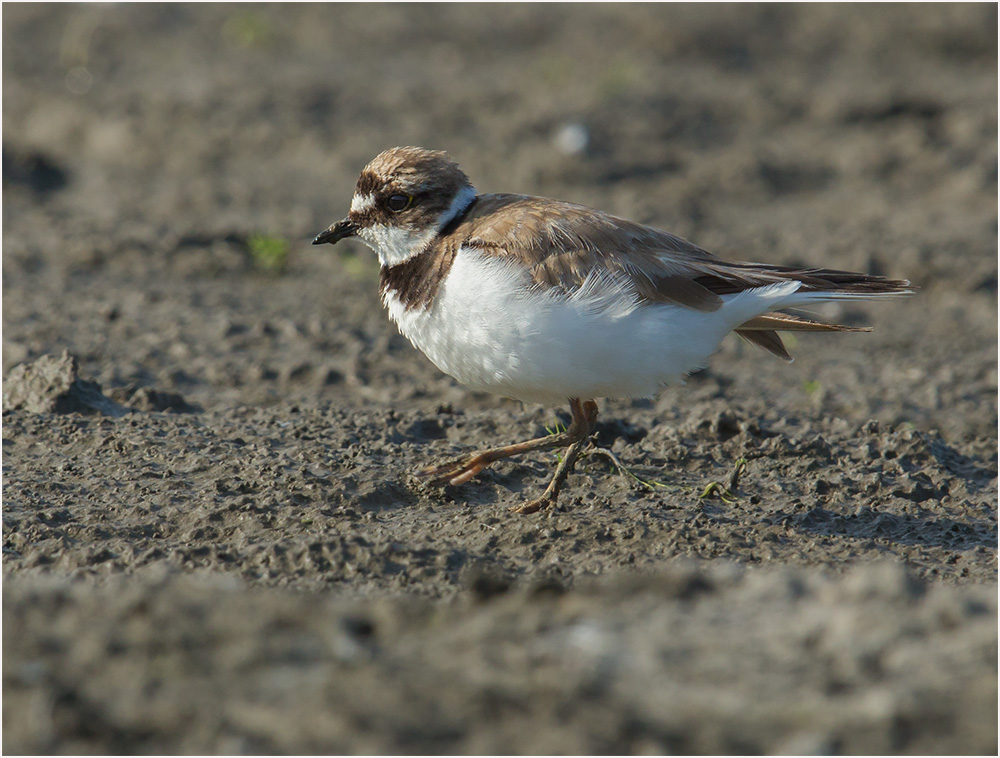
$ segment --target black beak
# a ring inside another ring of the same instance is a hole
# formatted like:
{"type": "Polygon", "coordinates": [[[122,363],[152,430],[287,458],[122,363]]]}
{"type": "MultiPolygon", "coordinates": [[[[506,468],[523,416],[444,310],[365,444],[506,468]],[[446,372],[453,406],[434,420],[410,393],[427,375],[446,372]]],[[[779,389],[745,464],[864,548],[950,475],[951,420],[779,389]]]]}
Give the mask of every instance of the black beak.
{"type": "Polygon", "coordinates": [[[349,219],[346,218],[332,225],[327,229],[316,236],[312,243],[314,245],[318,245],[326,243],[333,244],[344,238],[356,235],[357,229],[349,219]]]}

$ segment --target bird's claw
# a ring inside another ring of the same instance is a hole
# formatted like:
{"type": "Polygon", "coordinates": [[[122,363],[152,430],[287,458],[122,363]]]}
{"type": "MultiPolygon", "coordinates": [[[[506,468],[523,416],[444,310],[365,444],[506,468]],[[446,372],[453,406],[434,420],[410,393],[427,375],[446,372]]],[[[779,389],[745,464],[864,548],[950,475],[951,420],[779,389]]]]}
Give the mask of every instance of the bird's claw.
{"type": "Polygon", "coordinates": [[[417,477],[427,480],[429,484],[437,486],[448,484],[455,486],[462,484],[470,480],[488,466],[487,462],[482,461],[480,455],[472,455],[451,460],[438,464],[430,466],[416,473],[417,477]]]}
{"type": "Polygon", "coordinates": [[[535,513],[554,505],[557,498],[546,493],[540,497],[530,501],[515,506],[511,506],[508,510],[511,512],[526,515],[535,513]]]}

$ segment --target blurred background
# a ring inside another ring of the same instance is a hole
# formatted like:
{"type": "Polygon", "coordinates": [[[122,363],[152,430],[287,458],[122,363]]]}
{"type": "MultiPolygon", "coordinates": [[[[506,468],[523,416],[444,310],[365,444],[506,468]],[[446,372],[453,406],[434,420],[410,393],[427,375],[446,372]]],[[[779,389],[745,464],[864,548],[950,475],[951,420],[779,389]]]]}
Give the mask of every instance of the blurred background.
{"type": "MultiPolygon", "coordinates": [[[[428,5],[55,5],[5,5],[3,33],[4,368],[66,347],[80,356],[85,372],[112,386],[156,383],[203,404],[335,401],[350,404],[382,398],[371,373],[396,397],[413,395],[410,379],[392,384],[396,353],[435,394],[451,385],[409,349],[378,310],[375,259],[358,243],[310,249],[310,237],[345,214],[359,169],[387,146],[411,144],[450,151],[481,191],[510,191],[559,197],[666,228],[728,258],[842,267],[910,278],[922,288],[922,305],[871,308],[880,324],[913,328],[851,342],[865,360],[801,402],[837,410],[862,404],[869,415],[889,417],[871,386],[886,383],[917,396],[918,424],[947,424],[948,386],[995,381],[995,373],[957,376],[954,356],[995,349],[997,151],[996,8],[991,5],[428,5]],[[884,340],[934,354],[931,374],[887,360],[884,340]],[[893,366],[890,375],[871,370],[875,358],[893,366]]],[[[750,372],[769,382],[770,358],[751,351],[750,372]]],[[[823,361],[830,342],[807,340],[802,359],[823,361]]],[[[795,384],[818,382],[818,369],[804,369],[795,384]]],[[[872,317],[848,312],[852,324],[872,317]]]]}

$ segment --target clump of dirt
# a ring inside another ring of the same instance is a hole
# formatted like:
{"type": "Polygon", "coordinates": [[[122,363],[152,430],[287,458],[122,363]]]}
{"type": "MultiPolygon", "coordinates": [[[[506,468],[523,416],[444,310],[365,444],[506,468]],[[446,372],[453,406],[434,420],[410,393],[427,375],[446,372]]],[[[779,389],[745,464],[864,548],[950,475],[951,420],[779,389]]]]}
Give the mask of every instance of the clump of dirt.
{"type": "Polygon", "coordinates": [[[106,397],[98,383],[79,378],[77,360],[66,351],[59,356],[44,356],[33,362],[15,367],[4,381],[3,412],[22,410],[31,413],[99,413],[113,417],[125,415],[128,410],[106,397]]]}
{"type": "Polygon", "coordinates": [[[160,391],[151,388],[130,386],[115,389],[110,398],[104,394],[100,384],[80,377],[77,358],[65,351],[59,356],[44,355],[37,360],[14,367],[4,381],[3,412],[23,411],[36,414],[97,414],[119,418],[133,410],[152,412],[170,411],[179,412],[196,412],[198,408],[188,404],[180,394],[160,391]]]}

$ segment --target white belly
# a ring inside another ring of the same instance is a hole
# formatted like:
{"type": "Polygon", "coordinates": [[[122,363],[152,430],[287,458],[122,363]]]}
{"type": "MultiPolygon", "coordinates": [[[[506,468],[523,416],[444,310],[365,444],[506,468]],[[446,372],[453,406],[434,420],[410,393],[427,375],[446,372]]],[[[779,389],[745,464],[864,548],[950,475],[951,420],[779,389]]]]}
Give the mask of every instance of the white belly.
{"type": "Polygon", "coordinates": [[[402,333],[442,371],[469,387],[529,402],[560,403],[569,398],[646,397],[704,364],[726,334],[741,322],[779,306],[775,301],[797,289],[798,284],[764,288],[726,297],[724,306],[711,314],[666,304],[639,304],[629,284],[606,277],[590,279],[571,297],[531,286],[527,272],[503,261],[462,248],[430,308],[406,310],[391,290],[384,297],[387,309],[402,333]]]}

